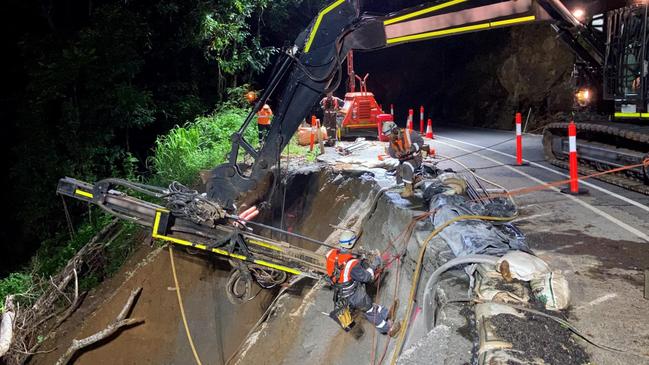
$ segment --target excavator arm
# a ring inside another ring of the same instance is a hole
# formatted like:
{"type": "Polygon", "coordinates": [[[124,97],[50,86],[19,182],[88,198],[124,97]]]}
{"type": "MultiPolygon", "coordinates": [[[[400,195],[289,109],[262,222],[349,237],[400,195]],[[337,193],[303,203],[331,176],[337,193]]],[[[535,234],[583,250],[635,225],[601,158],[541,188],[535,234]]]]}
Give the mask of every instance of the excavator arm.
{"type": "Polygon", "coordinates": [[[235,204],[250,205],[262,199],[275,179],[274,168],[278,162],[282,151],[313,106],[323,95],[336,89],[342,80],[342,63],[348,50],[370,51],[407,43],[534,22],[551,21],[560,36],[590,68],[602,69],[605,44],[576,19],[559,0],[530,0],[484,1],[452,0],[445,2],[420,6],[384,16],[359,15],[357,0],[337,0],[323,9],[311,23],[309,27],[298,36],[292,49],[285,52],[277,63],[269,84],[238,132],[232,136],[232,146],[228,162],[217,167],[212,171],[207,184],[207,196],[229,209],[233,209],[235,204]],[[256,113],[284,80],[286,86],[282,92],[265,144],[257,150],[243,138],[243,132],[254,119],[256,113]],[[242,152],[251,156],[255,162],[245,170],[239,163],[239,157],[242,152]]]}

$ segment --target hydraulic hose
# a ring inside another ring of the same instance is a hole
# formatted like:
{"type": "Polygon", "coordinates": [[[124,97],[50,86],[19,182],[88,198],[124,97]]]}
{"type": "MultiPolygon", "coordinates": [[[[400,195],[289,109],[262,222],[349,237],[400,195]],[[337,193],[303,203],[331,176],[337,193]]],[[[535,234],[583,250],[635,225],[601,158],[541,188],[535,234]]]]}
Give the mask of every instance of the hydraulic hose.
{"type": "Polygon", "coordinates": [[[435,321],[436,301],[435,299],[437,284],[442,274],[448,270],[456,266],[466,264],[473,264],[482,263],[495,265],[500,257],[476,254],[456,258],[447,262],[435,270],[428,279],[424,288],[423,315],[427,331],[431,330],[435,321]]]}

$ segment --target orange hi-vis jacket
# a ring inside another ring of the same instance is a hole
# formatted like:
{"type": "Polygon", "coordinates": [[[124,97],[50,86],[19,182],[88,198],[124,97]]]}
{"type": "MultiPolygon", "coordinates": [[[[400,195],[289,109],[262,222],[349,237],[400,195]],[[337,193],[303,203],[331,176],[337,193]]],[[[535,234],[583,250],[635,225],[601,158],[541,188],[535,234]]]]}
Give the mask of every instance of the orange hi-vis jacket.
{"type": "Polygon", "coordinates": [[[258,111],[257,116],[257,120],[259,125],[270,125],[271,122],[270,119],[273,114],[271,109],[269,108],[263,108],[258,111]]]}
{"type": "Polygon", "coordinates": [[[326,267],[328,276],[331,277],[334,284],[341,284],[346,283],[352,280],[351,275],[351,271],[353,267],[360,263],[360,260],[350,253],[340,253],[338,249],[331,249],[326,256],[326,267]]]}

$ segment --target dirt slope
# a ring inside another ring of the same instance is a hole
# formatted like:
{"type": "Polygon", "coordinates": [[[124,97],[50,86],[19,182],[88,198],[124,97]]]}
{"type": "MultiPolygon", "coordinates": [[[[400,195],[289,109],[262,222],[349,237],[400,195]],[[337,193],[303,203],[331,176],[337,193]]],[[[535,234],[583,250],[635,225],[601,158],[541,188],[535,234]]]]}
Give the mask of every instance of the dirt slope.
{"type": "MultiPolygon", "coordinates": [[[[78,311],[61,326],[56,340],[43,344],[42,349],[57,348],[53,352],[36,356],[32,359],[31,364],[53,364],[66,349],[74,338],[86,337],[102,329],[113,320],[124,304],[132,288],[143,287],[142,293],[133,310],[131,317],[145,318],[144,324],[125,330],[110,340],[80,355],[74,364],[188,364],[194,361],[186,338],[179,311],[171,272],[169,255],[166,249],[153,249],[147,246],[141,246],[124,266],[118,274],[91,293],[78,311]]],[[[259,317],[272,298],[272,291],[262,291],[253,301],[239,306],[232,305],[225,296],[224,287],[229,269],[220,262],[213,262],[175,250],[175,262],[189,323],[195,343],[203,364],[222,364],[238,345],[249,329],[259,317]]]]}

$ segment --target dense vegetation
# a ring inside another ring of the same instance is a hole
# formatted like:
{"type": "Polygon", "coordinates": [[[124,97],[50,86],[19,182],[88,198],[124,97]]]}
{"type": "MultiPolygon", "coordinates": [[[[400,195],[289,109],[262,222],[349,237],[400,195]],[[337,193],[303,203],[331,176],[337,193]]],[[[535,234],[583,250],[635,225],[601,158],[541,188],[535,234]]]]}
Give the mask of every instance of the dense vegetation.
{"type": "MultiPolygon", "coordinates": [[[[13,217],[3,222],[0,277],[23,265],[43,242],[61,248],[67,244],[60,233],[67,231],[60,200],[54,193],[59,177],[70,176],[89,181],[108,176],[150,178],[147,160],[161,162],[162,156],[151,157],[156,138],[177,126],[202,118],[215,118],[219,115],[241,115],[242,111],[225,111],[222,102],[233,100],[227,91],[249,83],[253,88],[263,84],[264,71],[286,40],[295,37],[324,1],[281,0],[143,1],[126,2],[114,0],[75,2],[65,0],[46,2],[11,0],[5,13],[15,17],[8,32],[8,82],[2,86],[3,115],[13,122],[5,130],[12,140],[3,146],[3,152],[10,162],[2,201],[13,208],[13,217]],[[291,17],[299,21],[286,22],[291,17]]],[[[214,141],[214,153],[205,158],[212,163],[223,157],[225,147],[214,141]]],[[[72,205],[73,220],[77,227],[84,221],[82,208],[72,205]]],[[[232,118],[223,117],[229,125],[218,132],[225,135],[236,121],[232,118]]],[[[154,169],[164,175],[165,167],[153,164],[154,169]]],[[[219,134],[219,142],[228,139],[219,134]]]]}

